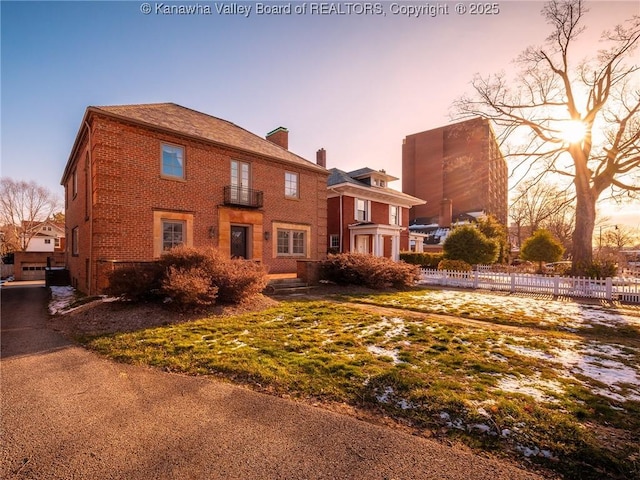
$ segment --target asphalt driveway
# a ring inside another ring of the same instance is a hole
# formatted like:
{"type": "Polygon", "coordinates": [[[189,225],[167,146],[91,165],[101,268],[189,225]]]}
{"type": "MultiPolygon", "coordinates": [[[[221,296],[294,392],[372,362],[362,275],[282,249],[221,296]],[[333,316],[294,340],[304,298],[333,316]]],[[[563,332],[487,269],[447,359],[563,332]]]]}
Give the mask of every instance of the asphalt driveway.
{"type": "Polygon", "coordinates": [[[191,377],[111,362],[75,345],[46,327],[48,290],[42,287],[19,287],[1,288],[2,330],[0,355],[1,359],[0,479],[267,479],[541,479],[510,464],[475,455],[466,450],[455,448],[314,407],[262,394],[207,378],[191,377]]]}

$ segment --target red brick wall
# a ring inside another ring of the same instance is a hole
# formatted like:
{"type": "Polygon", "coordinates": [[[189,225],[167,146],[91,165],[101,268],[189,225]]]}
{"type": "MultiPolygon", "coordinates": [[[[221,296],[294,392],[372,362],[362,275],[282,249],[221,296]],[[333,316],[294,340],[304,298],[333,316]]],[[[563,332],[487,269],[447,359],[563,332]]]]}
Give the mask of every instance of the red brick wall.
{"type": "MultiPolygon", "coordinates": [[[[342,248],[342,252],[349,252],[351,247],[350,240],[349,225],[356,223],[355,217],[355,197],[343,196],[343,212],[342,223],[343,229],[342,248]]],[[[328,198],[328,235],[340,235],[340,197],[328,198]]],[[[371,222],[379,224],[388,225],[390,219],[389,204],[371,201],[371,222]]],[[[401,251],[408,250],[409,246],[409,242],[408,231],[402,231],[400,235],[400,247],[401,251]]],[[[401,207],[401,224],[405,229],[409,224],[409,209],[401,207]]],[[[389,253],[391,247],[389,243],[389,253]]]]}
{"type": "Polygon", "coordinates": [[[428,201],[425,205],[413,207],[411,213],[411,219],[423,217],[438,218],[441,199],[449,199],[453,201],[453,217],[472,211],[484,210],[495,215],[506,225],[507,221],[507,167],[494,138],[493,132],[488,122],[482,119],[474,119],[467,121],[412,135],[406,136],[403,147],[403,192],[428,201]]]}
{"type": "Polygon", "coordinates": [[[389,224],[389,205],[373,201],[371,203],[371,222],[379,224],[389,224]]]}
{"type": "Polygon", "coordinates": [[[428,217],[438,214],[437,207],[444,195],[443,140],[442,128],[413,135],[407,136],[403,145],[402,154],[403,171],[402,188],[403,192],[426,201],[426,204],[416,206],[411,209],[411,218],[428,217]]]}
{"type": "MultiPolygon", "coordinates": [[[[93,203],[92,211],[93,241],[92,270],[96,272],[96,262],[108,260],[127,261],[147,261],[153,259],[153,212],[159,210],[193,214],[193,246],[217,246],[217,236],[210,236],[210,227],[218,225],[218,206],[223,204],[223,187],[230,184],[230,163],[232,159],[251,163],[252,189],[264,191],[263,230],[271,232],[272,222],[300,223],[311,226],[310,260],[322,258],[326,253],[326,174],[254,155],[117,121],[109,117],[94,115],[92,119],[91,141],[92,145],[93,203]],[[160,174],[161,163],[161,141],[184,147],[185,181],[163,178],[160,174]],[[286,199],[284,193],[285,171],[298,173],[300,199],[286,199]]],[[[85,262],[89,255],[90,222],[85,221],[85,183],[83,174],[78,176],[78,196],[71,198],[72,175],[66,183],[67,201],[66,215],[67,227],[68,262],[72,279],[82,291],[86,291],[85,262]],[[79,256],[71,256],[71,229],[78,225],[80,233],[79,256]]],[[[262,261],[272,273],[296,270],[296,258],[272,259],[272,243],[277,239],[274,231],[269,240],[263,240],[262,258],[255,259],[262,261]]],[[[74,160],[83,165],[86,149],[83,144],[74,160]]],[[[95,278],[92,290],[96,288],[95,278]]]]}

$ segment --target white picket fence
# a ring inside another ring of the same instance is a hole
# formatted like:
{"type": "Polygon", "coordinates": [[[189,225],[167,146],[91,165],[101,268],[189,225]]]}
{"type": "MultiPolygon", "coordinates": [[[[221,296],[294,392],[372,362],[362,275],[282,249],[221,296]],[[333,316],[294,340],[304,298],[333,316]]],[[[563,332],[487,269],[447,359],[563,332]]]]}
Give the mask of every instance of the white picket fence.
{"type": "Polygon", "coordinates": [[[420,284],[468,288],[530,293],[547,294],[558,296],[583,297],[611,300],[617,300],[634,303],[640,303],[640,280],[636,278],[609,277],[604,279],[596,279],[576,277],[545,276],[529,274],[491,272],[482,270],[466,272],[427,269],[423,268],[420,272],[420,284]]]}

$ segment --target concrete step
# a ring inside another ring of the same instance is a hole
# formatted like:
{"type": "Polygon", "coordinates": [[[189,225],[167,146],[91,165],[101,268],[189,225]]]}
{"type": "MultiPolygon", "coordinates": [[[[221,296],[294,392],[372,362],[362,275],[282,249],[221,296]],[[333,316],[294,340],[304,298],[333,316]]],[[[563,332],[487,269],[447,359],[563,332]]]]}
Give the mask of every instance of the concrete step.
{"type": "Polygon", "coordinates": [[[304,292],[308,291],[312,287],[300,279],[296,278],[284,278],[280,279],[271,279],[264,291],[265,294],[272,295],[288,294],[304,292]]]}

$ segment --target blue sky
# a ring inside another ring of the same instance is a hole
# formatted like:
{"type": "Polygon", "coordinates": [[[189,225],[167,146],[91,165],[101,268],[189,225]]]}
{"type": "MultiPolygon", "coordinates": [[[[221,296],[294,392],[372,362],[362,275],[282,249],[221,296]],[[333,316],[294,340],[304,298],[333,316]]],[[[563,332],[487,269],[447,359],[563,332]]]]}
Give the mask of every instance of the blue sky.
{"type": "MultiPolygon", "coordinates": [[[[490,74],[510,67],[512,60],[527,46],[541,43],[550,31],[539,14],[543,2],[501,1],[499,15],[458,15],[449,1],[449,15],[413,18],[390,13],[391,2],[383,2],[384,16],[344,15],[255,15],[255,2],[183,2],[190,5],[210,6],[213,15],[164,15],[156,13],[156,5],[177,3],[149,1],[153,11],[145,16],[141,11],[142,1],[110,2],[1,2],[1,106],[2,176],[34,181],[62,194],[59,181],[87,105],[173,102],[228,120],[262,136],[278,126],[288,127],[290,150],[314,162],[317,149],[326,148],[328,166],[348,170],[368,166],[401,176],[401,142],[406,135],[448,124],[451,101],[468,90],[474,73],[490,74]],[[251,16],[216,14],[215,3],[251,5],[251,16]]],[[[637,2],[592,2],[586,39],[597,40],[601,31],[638,13],[637,2]]],[[[640,217],[627,214],[626,220],[640,225],[640,217]]]]}

